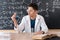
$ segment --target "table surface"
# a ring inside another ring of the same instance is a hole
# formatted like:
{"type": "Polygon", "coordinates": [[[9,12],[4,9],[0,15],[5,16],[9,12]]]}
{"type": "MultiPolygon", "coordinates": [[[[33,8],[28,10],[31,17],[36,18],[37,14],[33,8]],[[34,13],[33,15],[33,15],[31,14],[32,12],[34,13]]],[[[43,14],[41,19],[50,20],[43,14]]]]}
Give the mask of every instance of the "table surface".
{"type": "MultiPolygon", "coordinates": [[[[12,30],[0,30],[0,40],[34,40],[32,38],[32,34],[30,33],[16,33],[16,31],[12,30]]],[[[49,33],[58,34],[56,35],[60,36],[60,29],[49,29],[49,33]]]]}

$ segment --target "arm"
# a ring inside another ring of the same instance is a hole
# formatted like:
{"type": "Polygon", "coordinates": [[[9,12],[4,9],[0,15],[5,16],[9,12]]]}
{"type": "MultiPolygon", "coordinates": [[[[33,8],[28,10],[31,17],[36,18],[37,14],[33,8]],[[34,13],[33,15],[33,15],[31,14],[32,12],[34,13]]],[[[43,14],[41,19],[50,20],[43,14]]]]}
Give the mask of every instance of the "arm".
{"type": "Polygon", "coordinates": [[[41,22],[40,20],[41,24],[41,28],[43,29],[40,30],[44,33],[47,33],[48,32],[48,28],[43,17],[41,17],[41,22]]]}
{"type": "Polygon", "coordinates": [[[24,28],[24,17],[22,20],[20,24],[18,26],[17,21],[15,18],[16,18],[16,14],[15,12],[11,18],[14,23],[14,30],[18,31],[19,32],[23,30],[24,28]]]}
{"type": "Polygon", "coordinates": [[[48,32],[48,28],[45,22],[43,17],[42,16],[38,17],[40,18],[40,24],[41,30],[37,32],[33,33],[36,34],[43,34],[48,32]]]}

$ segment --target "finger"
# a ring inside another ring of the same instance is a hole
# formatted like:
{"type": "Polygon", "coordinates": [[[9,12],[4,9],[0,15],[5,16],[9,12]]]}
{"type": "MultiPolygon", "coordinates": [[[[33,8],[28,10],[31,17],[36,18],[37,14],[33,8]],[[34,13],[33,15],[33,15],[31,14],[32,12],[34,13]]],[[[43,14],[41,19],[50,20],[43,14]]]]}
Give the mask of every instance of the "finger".
{"type": "Polygon", "coordinates": [[[12,16],[14,19],[16,17],[16,13],[15,12],[12,16]]]}
{"type": "Polygon", "coordinates": [[[16,13],[13,14],[16,16],[16,13]]]}

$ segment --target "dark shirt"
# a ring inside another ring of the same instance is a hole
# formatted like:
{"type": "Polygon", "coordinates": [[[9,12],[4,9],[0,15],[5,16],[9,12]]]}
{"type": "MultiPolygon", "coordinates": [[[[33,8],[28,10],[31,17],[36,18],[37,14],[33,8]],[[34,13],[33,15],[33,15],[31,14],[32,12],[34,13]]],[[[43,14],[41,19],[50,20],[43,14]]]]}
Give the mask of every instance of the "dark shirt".
{"type": "Polygon", "coordinates": [[[35,18],[33,21],[31,18],[31,31],[34,32],[35,24],[35,18]]]}

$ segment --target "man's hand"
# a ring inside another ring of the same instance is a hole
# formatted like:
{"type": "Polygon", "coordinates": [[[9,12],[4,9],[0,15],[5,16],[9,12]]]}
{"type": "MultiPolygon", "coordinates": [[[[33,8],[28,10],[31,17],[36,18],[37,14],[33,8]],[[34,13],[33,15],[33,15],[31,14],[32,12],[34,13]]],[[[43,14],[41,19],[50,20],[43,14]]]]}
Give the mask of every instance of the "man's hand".
{"type": "Polygon", "coordinates": [[[38,31],[40,32],[36,32],[33,34],[38,35],[39,34],[43,34],[43,31],[38,31]]]}
{"type": "Polygon", "coordinates": [[[18,26],[16,19],[16,13],[14,13],[11,18],[14,23],[14,25],[17,29],[17,24],[18,26]]]}
{"type": "Polygon", "coordinates": [[[14,13],[11,18],[13,21],[14,21],[16,17],[16,13],[14,13]]]}

